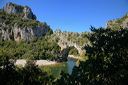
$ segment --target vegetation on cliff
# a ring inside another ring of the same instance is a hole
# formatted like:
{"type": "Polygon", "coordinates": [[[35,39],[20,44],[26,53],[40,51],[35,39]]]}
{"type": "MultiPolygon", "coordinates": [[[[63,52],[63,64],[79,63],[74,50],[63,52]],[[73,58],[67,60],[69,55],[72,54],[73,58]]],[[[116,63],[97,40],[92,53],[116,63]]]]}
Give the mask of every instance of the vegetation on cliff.
{"type": "Polygon", "coordinates": [[[45,23],[42,23],[38,21],[30,19],[24,19],[19,17],[19,15],[15,14],[9,14],[5,12],[0,12],[0,23],[6,23],[4,24],[12,28],[16,25],[21,28],[28,27],[32,28],[39,27],[43,27],[48,28],[50,32],[52,32],[51,28],[44,22],[45,23]]]}
{"type": "Polygon", "coordinates": [[[92,33],[88,36],[90,41],[91,41],[91,46],[87,45],[85,48],[88,56],[89,56],[87,61],[82,62],[81,61],[79,66],[74,67],[73,71],[71,75],[67,73],[61,72],[61,76],[57,79],[53,78],[52,76],[48,76],[47,73],[45,73],[35,66],[33,65],[28,65],[24,67],[26,68],[20,69],[16,69],[16,67],[8,61],[5,59],[7,59],[5,55],[4,57],[5,58],[1,60],[1,66],[3,66],[4,67],[0,68],[0,80],[3,82],[0,82],[2,85],[3,83],[6,85],[12,83],[13,85],[21,83],[21,85],[26,84],[26,83],[29,84],[37,85],[35,84],[41,85],[43,84],[48,85],[46,84],[55,85],[59,85],[63,83],[63,84],[68,85],[110,85],[127,85],[128,81],[128,71],[127,67],[128,63],[128,43],[127,45],[128,37],[128,30],[126,29],[119,30],[113,31],[114,30],[100,28],[98,29],[92,28],[92,33]],[[5,74],[8,73],[8,75],[5,74]],[[15,75],[15,76],[13,75],[14,73],[15,75]],[[25,81],[27,80],[28,82],[25,81]],[[7,81],[9,82],[4,82],[7,81]]]}
{"type": "Polygon", "coordinates": [[[65,40],[63,41],[67,41],[75,44],[80,46],[84,46],[85,44],[89,43],[87,36],[89,33],[87,32],[82,32],[80,33],[76,32],[72,32],[62,31],[59,29],[57,29],[54,33],[55,36],[59,38],[57,39],[62,38],[65,40]]]}
{"type": "Polygon", "coordinates": [[[89,39],[91,42],[91,46],[86,46],[85,48],[88,56],[89,56],[87,61],[85,62],[80,62],[80,63],[79,67],[75,67],[71,75],[62,72],[61,75],[60,80],[59,78],[56,82],[56,85],[60,85],[61,83],[69,85],[127,85],[128,83],[128,71],[127,67],[128,63],[128,46],[127,42],[128,40],[128,31],[127,29],[112,31],[114,30],[100,28],[98,29],[92,28],[92,32],[90,36],[89,35],[89,39]]]}
{"type": "Polygon", "coordinates": [[[116,19],[108,21],[107,26],[107,28],[110,28],[112,30],[116,30],[128,28],[128,14],[125,14],[123,17],[116,19]]]}
{"type": "Polygon", "coordinates": [[[74,47],[69,47],[69,55],[72,55],[79,56],[79,54],[78,50],[74,47]]]}
{"type": "Polygon", "coordinates": [[[46,22],[41,22],[31,18],[34,16],[30,8],[26,6],[21,6],[11,3],[7,3],[5,7],[4,8],[0,10],[0,40],[9,40],[20,41],[22,40],[27,41],[31,41],[32,39],[42,37],[42,36],[52,34],[53,32],[49,25],[48,26],[46,22]],[[24,18],[25,17],[27,18],[24,18]]]}
{"type": "Polygon", "coordinates": [[[92,26],[90,34],[85,32],[81,33],[65,32],[57,31],[52,34],[52,31],[49,26],[45,23],[41,23],[37,21],[30,19],[24,19],[20,17],[16,14],[10,14],[6,13],[1,10],[0,15],[0,23],[1,21],[0,27],[5,30],[9,28],[5,28],[2,26],[8,25],[8,27],[14,26],[16,24],[20,27],[26,27],[24,26],[31,27],[46,26],[49,30],[48,34],[46,36],[40,37],[35,38],[31,41],[26,42],[21,40],[20,42],[12,41],[14,40],[6,41],[8,40],[0,41],[0,84],[3,85],[62,85],[60,84],[67,85],[127,85],[128,83],[128,42],[128,28],[128,23],[128,17],[127,15],[122,18],[117,20],[111,21],[108,24],[108,28],[99,28],[97,29],[93,27],[92,26]],[[37,59],[48,59],[53,60],[60,57],[61,53],[61,49],[59,45],[58,46],[58,42],[60,42],[64,45],[65,44],[66,45],[70,43],[69,48],[69,54],[78,55],[78,51],[75,47],[75,45],[77,45],[81,47],[85,50],[86,50],[86,54],[83,55],[88,57],[89,58],[85,61],[80,61],[80,62],[79,66],[75,66],[73,70],[72,74],[61,72],[60,77],[56,78],[52,76],[47,74],[47,73],[42,70],[35,65],[34,62],[28,62],[28,64],[23,68],[16,67],[13,60],[11,59],[23,59],[21,58],[34,60],[37,59]],[[74,45],[74,47],[71,46],[74,45]],[[63,42],[66,41],[65,43],[63,42]]]}
{"type": "Polygon", "coordinates": [[[53,59],[58,57],[59,55],[60,57],[60,48],[57,43],[53,41],[47,37],[44,38],[35,40],[34,40],[30,42],[26,43],[23,41],[22,41],[18,43],[14,41],[4,41],[0,42],[0,58],[5,56],[6,55],[10,56],[10,58],[19,59],[53,59]]]}

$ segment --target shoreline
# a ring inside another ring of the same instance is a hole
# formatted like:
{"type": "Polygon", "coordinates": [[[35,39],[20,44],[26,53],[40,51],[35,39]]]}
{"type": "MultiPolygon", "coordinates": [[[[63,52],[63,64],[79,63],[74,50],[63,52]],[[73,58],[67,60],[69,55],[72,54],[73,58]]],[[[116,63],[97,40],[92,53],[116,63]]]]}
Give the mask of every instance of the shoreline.
{"type": "MultiPolygon", "coordinates": [[[[42,66],[44,66],[51,65],[59,63],[55,61],[43,60],[33,60],[35,61],[35,65],[42,66]]],[[[18,59],[17,61],[16,59],[15,65],[22,66],[23,67],[27,64],[27,60],[23,59],[18,59]]]]}
{"type": "MultiPolygon", "coordinates": [[[[58,64],[61,62],[47,60],[32,60],[36,63],[34,64],[40,66],[45,66],[58,64]]],[[[24,67],[27,63],[28,60],[24,59],[19,59],[17,60],[16,60],[15,64],[14,62],[15,65],[24,67]]],[[[72,55],[70,55],[66,58],[69,59],[71,59],[76,61],[80,59],[79,57],[76,57],[72,55]]]]}

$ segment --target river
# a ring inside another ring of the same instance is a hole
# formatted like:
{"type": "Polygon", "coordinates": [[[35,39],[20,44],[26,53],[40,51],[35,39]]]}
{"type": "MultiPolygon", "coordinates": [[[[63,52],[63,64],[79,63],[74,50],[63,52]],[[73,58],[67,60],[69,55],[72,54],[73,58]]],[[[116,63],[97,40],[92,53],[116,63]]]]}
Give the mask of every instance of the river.
{"type": "Polygon", "coordinates": [[[63,71],[66,73],[67,73],[71,74],[74,66],[76,65],[76,60],[70,58],[69,57],[67,62],[63,62],[56,64],[46,66],[42,66],[41,69],[47,72],[47,73],[52,75],[56,77],[60,77],[59,76],[62,70],[63,71]]]}
{"type": "Polygon", "coordinates": [[[76,65],[76,60],[74,59],[68,58],[67,65],[67,69],[69,74],[71,74],[74,66],[76,65]]]}
{"type": "MultiPolygon", "coordinates": [[[[37,60],[36,65],[38,65],[41,69],[50,74],[55,76],[59,76],[62,70],[63,71],[66,73],[67,73],[71,74],[74,66],[76,65],[76,62],[77,60],[73,58],[69,57],[68,58],[67,62],[56,63],[56,62],[44,60],[37,60]]],[[[27,62],[27,61],[23,59],[18,59],[20,60],[17,60],[15,64],[18,65],[20,65],[24,67],[27,62]]]]}

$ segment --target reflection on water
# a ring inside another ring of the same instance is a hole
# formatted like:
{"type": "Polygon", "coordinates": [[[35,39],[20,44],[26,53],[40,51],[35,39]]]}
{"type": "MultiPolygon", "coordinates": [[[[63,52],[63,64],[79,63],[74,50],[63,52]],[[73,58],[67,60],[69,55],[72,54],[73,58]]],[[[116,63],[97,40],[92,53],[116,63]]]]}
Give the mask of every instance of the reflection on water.
{"type": "Polygon", "coordinates": [[[43,66],[42,65],[41,69],[49,74],[54,76],[55,77],[59,77],[60,74],[62,70],[63,71],[66,73],[67,73],[71,74],[74,66],[76,65],[76,60],[70,58],[69,57],[67,62],[63,62],[55,65],[43,66]]]}
{"type": "Polygon", "coordinates": [[[76,60],[69,58],[68,57],[67,65],[67,69],[69,74],[71,74],[74,66],[76,65],[76,60]]]}
{"type": "Polygon", "coordinates": [[[55,77],[59,77],[59,76],[62,70],[63,71],[66,73],[68,72],[67,67],[67,63],[65,62],[61,62],[63,63],[59,63],[54,65],[42,66],[41,68],[45,73],[46,71],[49,75],[53,75],[55,77]]]}

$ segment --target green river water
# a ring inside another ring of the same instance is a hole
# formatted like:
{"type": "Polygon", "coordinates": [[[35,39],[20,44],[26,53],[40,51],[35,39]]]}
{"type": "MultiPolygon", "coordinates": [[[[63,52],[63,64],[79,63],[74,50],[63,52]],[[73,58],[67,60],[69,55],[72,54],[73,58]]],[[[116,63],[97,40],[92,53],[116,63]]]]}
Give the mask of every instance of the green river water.
{"type": "Polygon", "coordinates": [[[55,77],[59,77],[59,76],[62,70],[63,71],[67,73],[71,74],[72,72],[73,67],[76,65],[76,61],[72,59],[68,59],[68,60],[69,61],[60,63],[53,65],[45,66],[41,67],[41,69],[49,74],[54,76],[55,77]]]}

